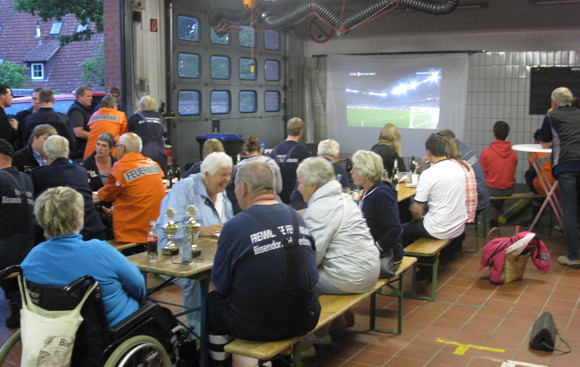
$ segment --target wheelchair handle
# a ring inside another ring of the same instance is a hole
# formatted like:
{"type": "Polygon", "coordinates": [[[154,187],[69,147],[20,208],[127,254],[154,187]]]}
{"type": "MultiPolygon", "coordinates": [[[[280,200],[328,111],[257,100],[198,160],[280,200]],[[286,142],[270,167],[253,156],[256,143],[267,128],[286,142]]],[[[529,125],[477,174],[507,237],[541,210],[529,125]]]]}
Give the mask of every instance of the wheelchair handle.
{"type": "Polygon", "coordinates": [[[22,270],[20,266],[18,265],[13,265],[11,266],[10,266],[1,271],[0,272],[0,280],[3,280],[8,277],[14,273],[18,272],[20,276],[21,274],[22,276],[22,270]]]}
{"type": "Polygon", "coordinates": [[[67,296],[74,292],[76,289],[82,285],[88,280],[91,285],[91,286],[97,281],[90,275],[86,275],[72,282],[68,285],[63,288],[63,293],[66,297],[67,296]]]}

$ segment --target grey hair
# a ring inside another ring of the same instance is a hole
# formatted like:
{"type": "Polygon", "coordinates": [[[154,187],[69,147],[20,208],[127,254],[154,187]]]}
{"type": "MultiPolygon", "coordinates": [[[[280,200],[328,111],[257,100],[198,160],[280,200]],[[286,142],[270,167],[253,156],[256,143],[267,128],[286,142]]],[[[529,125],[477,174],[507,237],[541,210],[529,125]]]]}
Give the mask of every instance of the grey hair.
{"type": "Polygon", "coordinates": [[[340,150],[340,146],[338,142],[332,139],[327,139],[320,142],[317,149],[317,154],[320,155],[328,155],[334,157],[338,155],[340,150]]]}
{"type": "Polygon", "coordinates": [[[125,153],[134,152],[141,152],[142,148],[142,141],[140,137],[136,134],[134,133],[126,133],[121,136],[118,141],[118,144],[123,145],[125,148],[125,153]]]}
{"type": "Polygon", "coordinates": [[[114,108],[117,104],[117,98],[111,95],[107,95],[102,99],[100,104],[102,108],[103,107],[114,108]]]}
{"type": "Polygon", "coordinates": [[[203,176],[206,173],[211,176],[221,169],[231,167],[233,166],[233,162],[230,156],[223,152],[215,152],[208,155],[203,161],[201,165],[201,172],[203,176]]]}
{"type": "Polygon", "coordinates": [[[36,200],[34,204],[34,213],[39,225],[44,229],[46,237],[51,238],[77,233],[80,228],[80,219],[84,212],[84,201],[82,195],[72,188],[62,186],[46,189],[36,200]]]}
{"type": "Polygon", "coordinates": [[[311,157],[302,161],[297,170],[297,175],[301,176],[305,185],[310,186],[316,183],[320,187],[335,179],[335,173],[332,164],[324,158],[320,157],[311,157]]]}
{"type": "Polygon", "coordinates": [[[363,150],[359,150],[353,155],[352,159],[353,165],[357,167],[359,174],[364,178],[376,183],[382,180],[384,168],[383,161],[381,157],[376,153],[371,151],[363,150]]]}
{"type": "Polygon", "coordinates": [[[67,139],[59,135],[53,135],[48,137],[44,143],[43,149],[46,154],[48,159],[54,160],[58,158],[68,158],[69,154],[69,143],[67,139]]]}
{"type": "Polygon", "coordinates": [[[567,88],[563,87],[559,87],[554,90],[551,95],[551,99],[556,102],[558,106],[570,106],[572,103],[574,98],[572,92],[567,88]]]}
{"type": "Polygon", "coordinates": [[[105,133],[102,133],[98,136],[97,141],[101,141],[105,142],[109,144],[109,148],[113,148],[116,144],[115,138],[113,134],[107,132],[103,132],[105,133]]]}
{"type": "Polygon", "coordinates": [[[139,109],[142,111],[155,111],[156,109],[156,102],[154,98],[149,95],[145,95],[147,96],[142,97],[139,102],[139,109]]]}
{"type": "Polygon", "coordinates": [[[264,162],[253,161],[255,162],[250,162],[239,167],[236,176],[235,182],[243,182],[248,188],[249,192],[253,195],[274,194],[274,176],[270,168],[264,162]]]}

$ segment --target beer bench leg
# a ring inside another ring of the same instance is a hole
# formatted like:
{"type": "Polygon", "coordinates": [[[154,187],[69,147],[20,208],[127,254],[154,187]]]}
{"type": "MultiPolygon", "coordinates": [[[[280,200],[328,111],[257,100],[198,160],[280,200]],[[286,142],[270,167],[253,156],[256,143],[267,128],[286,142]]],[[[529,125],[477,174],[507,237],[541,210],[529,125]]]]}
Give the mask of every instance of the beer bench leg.
{"type": "Polygon", "coordinates": [[[382,293],[382,289],[372,294],[370,300],[371,303],[370,308],[371,315],[370,316],[370,330],[375,331],[386,333],[391,333],[399,336],[402,332],[402,324],[403,302],[403,279],[404,273],[401,273],[398,277],[390,281],[386,284],[392,291],[392,293],[386,294],[387,293],[382,293]],[[376,304],[376,295],[378,294],[388,296],[393,296],[397,298],[398,306],[398,322],[396,331],[391,329],[383,328],[375,328],[376,304]],[[391,284],[396,282],[398,282],[398,287],[395,287],[391,284]]]}
{"type": "Polygon", "coordinates": [[[439,261],[439,254],[433,255],[433,261],[425,261],[426,257],[419,257],[413,272],[413,297],[417,299],[435,301],[436,299],[436,294],[437,280],[439,261]],[[431,267],[432,269],[431,292],[430,297],[416,296],[415,292],[416,284],[416,270],[418,265],[422,265],[431,267]]]}

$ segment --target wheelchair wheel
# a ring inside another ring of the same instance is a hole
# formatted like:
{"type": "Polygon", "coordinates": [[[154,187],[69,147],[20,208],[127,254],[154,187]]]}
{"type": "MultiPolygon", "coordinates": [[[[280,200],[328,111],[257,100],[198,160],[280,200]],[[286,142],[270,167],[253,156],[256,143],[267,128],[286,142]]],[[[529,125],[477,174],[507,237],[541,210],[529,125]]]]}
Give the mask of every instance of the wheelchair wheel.
{"type": "Polygon", "coordinates": [[[170,358],[164,347],[156,339],[146,335],[138,335],[127,340],[117,347],[105,363],[105,367],[128,367],[132,366],[147,367],[171,367],[172,365],[170,358]]]}
{"type": "Polygon", "coordinates": [[[6,366],[15,367],[20,366],[21,359],[22,353],[22,347],[20,341],[20,328],[7,340],[0,350],[0,366],[6,366]]]}

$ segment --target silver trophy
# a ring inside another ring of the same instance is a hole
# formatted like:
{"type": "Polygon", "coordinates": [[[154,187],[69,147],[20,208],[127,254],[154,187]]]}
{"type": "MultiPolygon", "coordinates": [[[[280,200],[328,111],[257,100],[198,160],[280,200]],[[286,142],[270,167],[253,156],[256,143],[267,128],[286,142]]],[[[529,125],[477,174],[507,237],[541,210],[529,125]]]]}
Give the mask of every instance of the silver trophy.
{"type": "Polygon", "coordinates": [[[162,229],[168,239],[167,244],[162,250],[162,254],[166,256],[173,256],[178,254],[179,250],[173,241],[173,237],[177,231],[178,227],[173,221],[175,215],[175,211],[173,208],[169,208],[165,211],[165,215],[168,219],[168,222],[162,226],[162,229]]]}
{"type": "Polygon", "coordinates": [[[186,214],[190,217],[188,221],[183,226],[185,236],[185,240],[182,245],[182,263],[190,263],[193,257],[201,256],[201,250],[198,250],[195,244],[195,235],[200,231],[201,225],[196,222],[194,218],[197,212],[197,208],[193,205],[191,205],[186,208],[186,214]]]}

